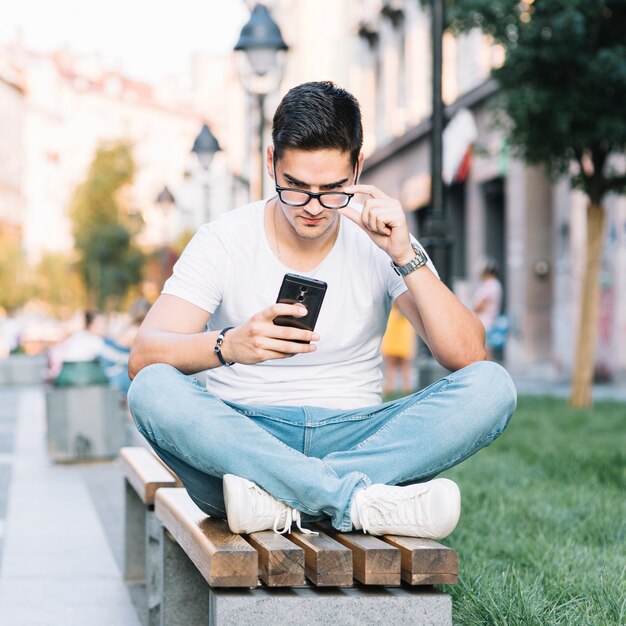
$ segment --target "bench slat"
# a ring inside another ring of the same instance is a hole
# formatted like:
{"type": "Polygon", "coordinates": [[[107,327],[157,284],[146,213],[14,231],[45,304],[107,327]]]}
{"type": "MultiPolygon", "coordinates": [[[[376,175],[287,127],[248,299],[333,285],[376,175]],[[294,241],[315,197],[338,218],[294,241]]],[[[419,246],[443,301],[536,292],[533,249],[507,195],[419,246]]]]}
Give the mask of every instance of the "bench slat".
{"type": "Polygon", "coordinates": [[[304,550],[281,535],[270,530],[254,533],[247,536],[248,542],[257,550],[259,557],[259,577],[267,585],[271,587],[286,586],[301,586],[305,584],[305,568],[304,550]]]}
{"type": "Polygon", "coordinates": [[[286,537],[304,550],[305,562],[305,573],[307,578],[317,586],[351,586],[353,582],[352,554],[350,550],[322,532],[317,535],[310,535],[297,531],[293,531],[286,537]]]}
{"type": "Polygon", "coordinates": [[[144,504],[153,506],[156,490],[164,487],[176,487],[176,479],[155,456],[150,453],[147,449],[139,447],[123,447],[120,451],[120,459],[123,472],[127,480],[144,504]]]}
{"type": "Polygon", "coordinates": [[[402,574],[402,579],[412,585],[453,584],[458,583],[458,556],[455,551],[435,541],[427,539],[386,535],[382,539],[389,544],[398,548],[401,552],[402,574]]]}
{"type": "Polygon", "coordinates": [[[401,553],[399,549],[374,536],[361,533],[342,533],[333,528],[329,522],[316,525],[340,543],[352,551],[353,561],[354,578],[364,584],[375,585],[399,586],[401,582],[401,553]]]}
{"type": "Polygon", "coordinates": [[[178,543],[210,585],[214,587],[255,587],[258,583],[258,552],[239,535],[231,533],[225,521],[211,518],[198,508],[183,488],[158,489],[155,501],[155,511],[157,517],[178,543]]]}

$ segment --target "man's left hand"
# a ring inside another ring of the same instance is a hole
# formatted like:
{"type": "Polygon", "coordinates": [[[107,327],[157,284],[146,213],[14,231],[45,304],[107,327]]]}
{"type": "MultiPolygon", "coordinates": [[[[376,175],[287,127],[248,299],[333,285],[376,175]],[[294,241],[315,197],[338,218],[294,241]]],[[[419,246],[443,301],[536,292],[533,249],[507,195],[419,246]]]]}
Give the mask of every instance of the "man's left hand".
{"type": "Polygon", "coordinates": [[[397,265],[403,265],[409,262],[415,255],[411,243],[406,217],[399,201],[388,196],[375,186],[359,184],[343,188],[346,193],[365,195],[366,199],[361,213],[348,206],[337,211],[354,222],[364,230],[376,245],[386,252],[397,265]]]}

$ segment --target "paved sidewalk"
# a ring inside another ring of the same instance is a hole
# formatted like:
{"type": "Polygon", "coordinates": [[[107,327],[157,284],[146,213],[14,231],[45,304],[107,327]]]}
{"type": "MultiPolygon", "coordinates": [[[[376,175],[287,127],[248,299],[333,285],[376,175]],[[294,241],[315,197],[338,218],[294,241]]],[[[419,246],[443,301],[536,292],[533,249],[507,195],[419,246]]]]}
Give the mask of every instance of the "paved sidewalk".
{"type": "MultiPolygon", "coordinates": [[[[106,534],[115,530],[114,524],[105,532],[91,493],[98,476],[113,475],[111,463],[86,466],[55,465],[48,459],[45,443],[45,410],[43,388],[23,388],[18,391],[0,389],[1,416],[6,417],[6,407],[12,405],[17,417],[13,455],[4,459],[12,461],[11,465],[0,576],[0,623],[14,626],[140,626],[120,571],[106,534]]],[[[108,488],[100,504],[105,506],[108,488]]],[[[119,526],[119,504],[115,504],[119,526]]]]}

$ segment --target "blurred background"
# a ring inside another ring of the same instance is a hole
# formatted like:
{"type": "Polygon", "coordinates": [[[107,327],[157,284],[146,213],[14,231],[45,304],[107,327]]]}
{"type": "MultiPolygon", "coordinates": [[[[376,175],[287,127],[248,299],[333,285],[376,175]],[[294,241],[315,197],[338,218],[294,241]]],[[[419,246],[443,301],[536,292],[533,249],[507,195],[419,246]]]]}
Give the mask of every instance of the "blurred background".
{"type": "MultiPolygon", "coordinates": [[[[331,80],[353,92],[362,104],[365,131],[363,180],[402,200],[413,233],[433,249],[444,278],[464,302],[471,303],[485,258],[496,260],[503,289],[506,336],[495,355],[514,373],[544,380],[567,380],[573,373],[586,257],[588,193],[575,181],[576,165],[558,168],[530,162],[502,111],[500,84],[492,74],[514,53],[523,25],[547,18],[558,29],[555,13],[541,17],[532,2],[459,3],[448,14],[448,30],[437,32],[432,7],[417,0],[277,0],[265,3],[179,0],[175,8],[142,1],[86,4],[71,0],[49,3],[27,0],[4,7],[0,35],[0,356],[19,350],[36,355],[82,325],[81,310],[94,307],[107,313],[112,334],[125,323],[124,315],[139,297],[153,302],[181,250],[199,225],[250,200],[271,195],[270,180],[265,178],[259,155],[270,140],[272,114],[281,97],[292,85],[311,80],[331,80]],[[436,117],[439,88],[443,108],[436,117]]],[[[626,202],[615,192],[601,198],[606,221],[602,227],[597,317],[585,331],[598,337],[592,371],[596,380],[624,382],[626,375],[626,202]]],[[[539,35],[549,43],[553,26],[542,25],[539,35]]],[[[576,68],[573,62],[563,59],[563,73],[576,68]]]]}

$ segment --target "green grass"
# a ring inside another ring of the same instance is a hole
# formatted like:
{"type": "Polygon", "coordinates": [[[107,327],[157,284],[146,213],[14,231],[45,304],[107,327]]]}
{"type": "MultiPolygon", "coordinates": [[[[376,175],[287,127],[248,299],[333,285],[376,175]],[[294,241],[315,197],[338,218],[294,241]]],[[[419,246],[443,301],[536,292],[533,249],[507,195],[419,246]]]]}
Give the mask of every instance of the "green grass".
{"type": "Polygon", "coordinates": [[[445,473],[460,485],[463,501],[462,516],[456,531],[444,543],[457,550],[460,560],[459,585],[441,587],[453,596],[453,622],[459,626],[503,625],[624,626],[626,618],[626,404],[598,403],[591,410],[573,410],[561,399],[523,397],[508,428],[499,440],[464,463],[445,473]]]}

